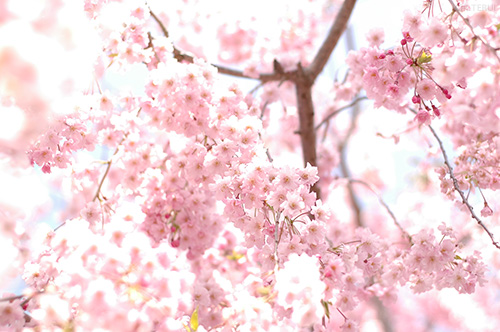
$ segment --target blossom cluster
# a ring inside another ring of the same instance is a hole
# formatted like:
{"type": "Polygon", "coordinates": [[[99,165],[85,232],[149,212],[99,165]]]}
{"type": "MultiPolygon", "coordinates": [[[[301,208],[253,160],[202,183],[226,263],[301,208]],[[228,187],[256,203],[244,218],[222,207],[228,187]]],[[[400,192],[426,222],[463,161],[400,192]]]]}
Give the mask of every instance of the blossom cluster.
{"type": "Polygon", "coordinates": [[[36,164],[41,167],[43,173],[50,173],[52,167],[65,168],[69,166],[72,162],[72,152],[83,149],[92,151],[95,144],[95,135],[93,135],[83,121],[77,117],[69,115],[58,120],[46,133],[42,135],[34,146],[28,152],[28,156],[32,165],[36,164]]]}
{"type": "Polygon", "coordinates": [[[445,25],[436,18],[424,25],[420,17],[408,12],[405,17],[403,36],[399,45],[393,49],[385,50],[379,48],[383,40],[383,31],[373,30],[368,36],[371,43],[370,47],[350,52],[347,62],[351,70],[350,79],[361,83],[356,85],[366,91],[367,97],[375,101],[375,107],[383,107],[405,113],[409,106],[408,97],[409,91],[414,92],[410,102],[417,105],[418,109],[416,119],[421,124],[430,124],[431,118],[441,116],[440,106],[436,102],[443,103],[452,98],[451,91],[455,86],[449,84],[445,86],[436,81],[433,76],[433,58],[432,51],[438,44],[442,44],[448,34],[448,30],[445,25]],[[358,77],[363,77],[358,81],[358,77]]]}
{"type": "MultiPolygon", "coordinates": [[[[266,83],[261,94],[246,94],[238,83],[227,84],[212,65],[198,56],[181,57],[172,42],[202,53],[195,38],[171,39],[163,26],[153,29],[163,18],[175,31],[196,18],[201,20],[187,29],[190,38],[212,15],[173,9],[157,16],[142,2],[85,0],[82,9],[101,38],[102,55],[96,58],[96,81],[102,80],[108,67],[124,71],[136,65],[147,69],[144,91],[120,93],[98,89],[82,99],[73,113],[60,117],[32,144],[28,159],[49,174],[55,167],[69,170],[58,184],[68,202],[60,225],[26,250],[24,230],[14,230],[14,217],[1,215],[20,255],[29,256],[20,274],[28,288],[20,295],[5,294],[0,300],[0,330],[196,331],[354,331],[369,326],[372,303],[381,302],[378,312],[382,322],[384,307],[397,307],[401,291],[410,291],[417,299],[423,293],[450,288],[461,294],[471,294],[486,283],[488,276],[480,252],[465,249],[466,240],[442,223],[439,236],[408,214],[401,225],[382,198],[378,198],[394,220],[365,212],[367,219],[382,219],[378,226],[353,227],[342,212],[345,197],[339,198],[334,185],[353,184],[352,178],[335,181],[339,154],[325,143],[318,149],[322,170],[309,163],[299,164],[282,159],[281,151],[271,151],[267,145],[272,129],[294,151],[299,117],[292,82],[266,83]],[[271,103],[281,103],[286,114],[276,124],[272,123],[271,103]],[[96,154],[84,154],[96,148],[104,160],[95,161],[96,154]],[[322,197],[314,187],[321,180],[322,197]],[[398,225],[396,232],[385,224],[398,225]],[[415,225],[407,234],[404,226],[415,225]]],[[[392,49],[381,49],[382,33],[374,30],[369,37],[370,47],[348,54],[349,73],[346,82],[332,85],[340,99],[347,100],[362,88],[375,105],[404,113],[409,106],[417,107],[416,121],[419,125],[446,120],[443,127],[457,147],[462,146],[452,178],[449,170],[439,169],[443,193],[451,197],[455,191],[454,179],[463,191],[474,187],[498,190],[499,136],[495,71],[486,83],[475,83],[476,75],[489,67],[472,61],[478,53],[490,66],[495,57],[484,43],[494,43],[493,14],[469,17],[479,35],[466,31],[467,24],[454,17],[448,26],[440,15],[428,18],[410,13],[405,16],[402,41],[392,49]],[[483,37],[484,45],[468,53],[465,46],[455,51],[453,43],[464,46],[483,37]]],[[[226,62],[244,62],[241,75],[255,76],[278,58],[286,71],[293,70],[299,61],[306,67],[324,25],[312,14],[326,7],[322,19],[332,15],[331,3],[310,2],[302,9],[285,13],[273,38],[262,40],[255,31],[256,22],[232,20],[216,29],[221,49],[218,58],[226,62]]],[[[188,1],[172,1],[173,8],[186,8],[188,1]]],[[[486,202],[482,216],[493,214],[486,202]]]]}

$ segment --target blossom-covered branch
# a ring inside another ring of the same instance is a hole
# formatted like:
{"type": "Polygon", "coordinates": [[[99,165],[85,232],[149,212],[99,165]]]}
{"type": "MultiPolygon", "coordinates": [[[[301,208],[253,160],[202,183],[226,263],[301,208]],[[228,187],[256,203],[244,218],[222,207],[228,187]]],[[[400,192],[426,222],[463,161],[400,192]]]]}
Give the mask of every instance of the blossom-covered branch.
{"type": "MultiPolygon", "coordinates": [[[[258,77],[255,77],[247,75],[242,71],[216,64],[211,64],[216,67],[219,73],[236,77],[242,78],[253,79],[257,79],[264,83],[266,82],[287,80],[291,79],[295,77],[295,72],[280,72],[276,71],[272,73],[263,73],[258,75],[258,77]]],[[[192,63],[195,58],[191,55],[184,52],[180,50],[174,46],[174,57],[180,62],[185,62],[192,63]]],[[[150,13],[154,20],[157,22],[165,37],[169,37],[168,31],[163,23],[154,12],[150,9],[150,13]]]]}
{"type": "Polygon", "coordinates": [[[499,51],[499,49],[492,46],[474,32],[474,29],[470,23],[470,20],[462,15],[461,11],[457,6],[453,0],[448,0],[451,5],[453,8],[454,12],[458,14],[470,30],[474,37],[474,39],[478,39],[484,46],[488,48],[497,59],[500,63],[500,57],[497,52],[499,51]]]}
{"type": "Polygon", "coordinates": [[[462,203],[466,205],[467,209],[470,211],[472,218],[476,220],[479,225],[484,229],[490,238],[493,244],[496,248],[500,249],[500,245],[494,238],[493,234],[484,223],[476,214],[473,209],[463,191],[460,189],[458,181],[453,172],[453,168],[450,163],[448,157],[441,140],[432,126],[429,126],[429,128],[436,139],[437,140],[444,159],[444,162],[448,169],[448,172],[452,180],[454,188],[459,194],[462,200],[462,203]]]}

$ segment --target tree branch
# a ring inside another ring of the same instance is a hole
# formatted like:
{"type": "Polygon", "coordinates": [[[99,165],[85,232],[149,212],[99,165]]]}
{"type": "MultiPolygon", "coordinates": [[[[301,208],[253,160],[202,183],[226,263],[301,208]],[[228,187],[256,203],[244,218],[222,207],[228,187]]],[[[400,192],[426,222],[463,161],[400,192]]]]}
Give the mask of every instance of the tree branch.
{"type": "Polygon", "coordinates": [[[484,229],[489,236],[493,244],[496,248],[500,249],[500,244],[494,240],[494,235],[489,230],[484,223],[475,213],[467,198],[459,186],[458,181],[454,175],[452,166],[449,161],[448,157],[441,140],[435,131],[432,126],[429,125],[429,128],[436,139],[437,140],[444,158],[444,162],[448,169],[448,172],[452,180],[455,191],[457,191],[462,199],[462,203],[466,205],[471,214],[472,218],[476,220],[479,225],[484,229]]]}
{"type": "MultiPolygon", "coordinates": [[[[345,137],[339,145],[340,164],[339,163],[343,178],[351,179],[351,173],[347,164],[347,159],[346,155],[347,147],[348,142],[354,131],[356,122],[357,115],[359,114],[359,110],[355,109],[352,115],[350,124],[349,129],[345,137]]],[[[354,219],[357,227],[363,227],[364,225],[361,214],[361,209],[359,201],[357,196],[352,185],[350,179],[347,184],[347,188],[351,205],[354,215],[354,219]]]]}
{"type": "Polygon", "coordinates": [[[394,224],[409,241],[411,243],[412,243],[412,239],[411,237],[404,229],[398,221],[390,208],[387,204],[383,199],[371,185],[366,182],[362,180],[353,179],[349,179],[350,184],[351,183],[356,183],[364,185],[366,187],[375,194],[379,202],[386,210],[393,220],[394,224]]]}
{"type": "MultiPolygon", "coordinates": [[[[299,62],[297,73],[298,73],[297,78],[294,82],[296,86],[296,92],[297,106],[299,114],[299,124],[300,128],[299,131],[301,139],[301,145],[303,153],[303,158],[305,167],[309,163],[313,166],[317,166],[316,143],[316,132],[314,128],[314,108],[312,98],[312,85],[314,82],[303,68],[299,62]]],[[[317,195],[317,199],[321,199],[319,186],[315,185],[311,188],[317,195]]]]}
{"type": "Polygon", "coordinates": [[[324,124],[328,122],[331,118],[335,116],[342,111],[347,109],[357,104],[359,101],[369,99],[365,96],[361,97],[359,97],[355,99],[349,104],[342,107],[334,111],[325,117],[320,123],[316,125],[315,130],[317,130],[324,124]]]}
{"type": "Polygon", "coordinates": [[[460,10],[454,2],[453,0],[448,0],[452,7],[454,12],[456,12],[462,19],[471,31],[475,39],[477,39],[491,51],[495,56],[500,63],[500,58],[497,52],[498,50],[489,44],[474,32],[474,30],[470,23],[469,19],[464,17],[462,14],[460,10]]]}
{"type": "Polygon", "coordinates": [[[345,0],[329,32],[327,37],[320,48],[313,61],[308,68],[308,72],[309,71],[313,80],[320,74],[327,62],[337,43],[345,29],[348,21],[350,17],[355,4],[357,0],[345,0]]]}
{"type": "MultiPolygon", "coordinates": [[[[210,64],[215,67],[216,67],[219,73],[241,78],[259,80],[263,83],[273,81],[277,81],[288,80],[293,79],[296,75],[295,71],[291,72],[278,72],[259,74],[259,77],[252,77],[245,74],[242,71],[230,68],[215,64],[210,64]]],[[[183,52],[174,46],[174,58],[180,62],[184,62],[193,63],[195,58],[194,56],[183,52]]],[[[150,13],[154,20],[156,21],[165,37],[169,37],[168,31],[163,23],[154,13],[150,8],[150,13]]]]}

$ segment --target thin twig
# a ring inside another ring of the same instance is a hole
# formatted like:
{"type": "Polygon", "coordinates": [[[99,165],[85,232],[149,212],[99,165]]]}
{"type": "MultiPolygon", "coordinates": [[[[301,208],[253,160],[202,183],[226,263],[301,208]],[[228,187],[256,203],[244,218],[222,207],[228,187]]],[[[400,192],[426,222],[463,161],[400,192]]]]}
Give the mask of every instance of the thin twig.
{"type": "Polygon", "coordinates": [[[19,304],[22,306],[23,306],[33,298],[38,295],[44,293],[44,290],[40,290],[35,292],[30,295],[23,294],[19,295],[12,296],[0,298],[0,302],[8,302],[16,300],[26,298],[19,304]]]}
{"type": "MultiPolygon", "coordinates": [[[[340,166],[343,177],[348,179],[351,178],[351,173],[347,163],[347,149],[348,143],[355,130],[356,126],[357,119],[359,114],[359,109],[356,104],[352,114],[350,124],[347,132],[344,138],[338,147],[339,151],[340,159],[340,166]]],[[[361,213],[361,205],[352,185],[349,181],[347,187],[347,188],[352,209],[354,213],[354,217],[357,227],[363,227],[364,225],[361,213]]]]}
{"type": "Polygon", "coordinates": [[[315,130],[318,130],[323,124],[327,123],[330,119],[338,114],[343,111],[353,106],[357,103],[362,100],[369,99],[365,96],[361,97],[359,97],[355,99],[349,104],[342,107],[334,111],[327,116],[317,125],[316,124],[315,130]]]}
{"type": "Polygon", "coordinates": [[[448,0],[453,8],[453,9],[462,19],[471,31],[474,37],[483,43],[495,56],[500,63],[500,58],[497,52],[498,50],[490,45],[474,32],[474,30],[470,23],[468,18],[465,18],[462,14],[460,10],[454,2],[453,0],[448,0]]]}
{"type": "Polygon", "coordinates": [[[493,233],[489,230],[481,219],[477,216],[469,202],[467,198],[461,189],[460,189],[458,181],[453,172],[453,169],[450,163],[442,142],[433,127],[429,125],[429,128],[436,139],[440,147],[444,160],[444,162],[448,169],[448,172],[452,180],[455,191],[457,191],[462,199],[462,203],[466,205],[471,214],[472,218],[476,220],[479,225],[484,229],[491,239],[493,244],[496,248],[500,249],[500,244],[494,240],[493,233]]]}
{"type": "Polygon", "coordinates": [[[112,162],[112,160],[110,160],[106,162],[107,164],[107,166],[104,174],[103,177],[102,177],[97,189],[92,201],[94,201],[97,199],[98,199],[102,186],[107,175],[111,166],[112,162]]]}
{"type": "Polygon", "coordinates": [[[25,297],[25,295],[19,295],[15,296],[12,296],[8,297],[0,298],[0,302],[9,302],[15,300],[20,299],[25,297]]]}
{"type": "MultiPolygon", "coordinates": [[[[112,159],[111,158],[105,163],[107,163],[107,167],[103,176],[101,179],[99,184],[95,195],[94,196],[92,201],[94,201],[99,198],[99,195],[102,188],[103,183],[106,178],[112,163],[112,159]]],[[[118,152],[120,147],[128,136],[130,132],[126,132],[118,144],[113,154],[114,157],[118,152]]],[[[137,114],[137,117],[142,109],[142,108],[140,108],[137,114]]]]}
{"type": "Polygon", "coordinates": [[[356,183],[364,185],[366,187],[375,194],[379,202],[386,210],[393,220],[394,223],[408,240],[412,243],[412,239],[411,237],[404,229],[398,221],[394,214],[388,205],[383,199],[379,193],[368,183],[362,180],[354,179],[349,179],[347,180],[351,183],[356,183]]]}

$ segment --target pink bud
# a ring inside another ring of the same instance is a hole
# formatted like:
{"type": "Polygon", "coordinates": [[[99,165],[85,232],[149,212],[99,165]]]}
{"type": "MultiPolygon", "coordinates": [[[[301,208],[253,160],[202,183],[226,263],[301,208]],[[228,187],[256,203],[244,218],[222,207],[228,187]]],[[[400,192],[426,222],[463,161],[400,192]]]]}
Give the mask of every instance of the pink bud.
{"type": "Polygon", "coordinates": [[[176,239],[171,241],[171,246],[175,248],[179,247],[180,245],[180,239],[176,239]]]}
{"type": "Polygon", "coordinates": [[[42,167],[42,172],[48,174],[52,173],[51,172],[51,166],[48,164],[44,164],[42,167]]]}
{"type": "Polygon", "coordinates": [[[436,106],[432,105],[433,113],[437,116],[439,117],[440,116],[440,112],[438,108],[436,106]]]}
{"type": "Polygon", "coordinates": [[[406,62],[408,65],[412,65],[413,64],[413,60],[411,59],[407,59],[406,62]]]}
{"type": "Polygon", "coordinates": [[[415,104],[419,104],[421,101],[420,97],[415,95],[415,96],[412,97],[412,102],[415,104]]]}
{"type": "Polygon", "coordinates": [[[380,54],[378,58],[381,59],[383,59],[387,56],[384,54],[380,54]]]}
{"type": "Polygon", "coordinates": [[[402,39],[401,41],[401,45],[403,46],[407,44],[407,43],[406,39],[402,39]]]}

